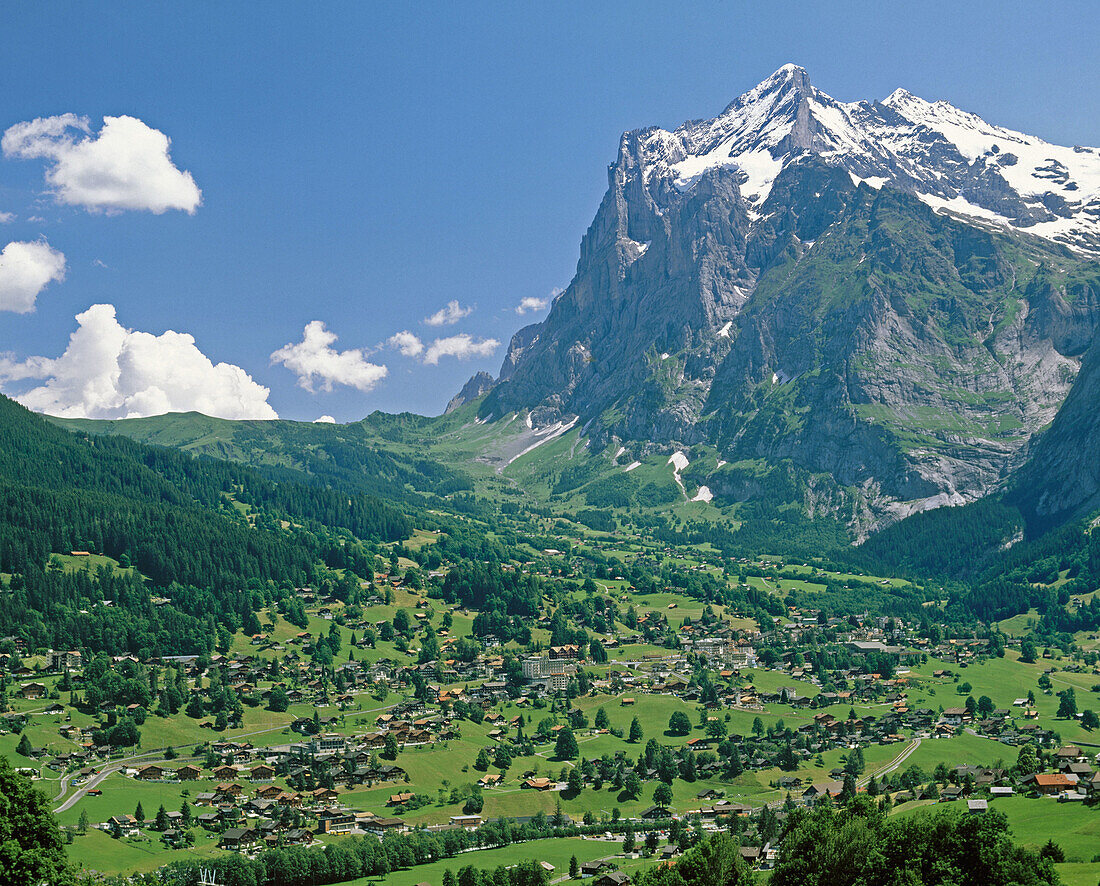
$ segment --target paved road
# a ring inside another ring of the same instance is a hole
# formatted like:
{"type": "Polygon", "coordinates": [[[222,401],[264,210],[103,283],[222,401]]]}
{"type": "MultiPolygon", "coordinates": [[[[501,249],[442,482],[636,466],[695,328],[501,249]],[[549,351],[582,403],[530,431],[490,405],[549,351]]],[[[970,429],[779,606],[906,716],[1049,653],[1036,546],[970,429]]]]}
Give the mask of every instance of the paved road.
{"type": "Polygon", "coordinates": [[[56,802],[62,799],[68,790],[68,784],[70,780],[75,773],[66,773],[61,776],[59,784],[59,790],[53,801],[56,802]]]}
{"type": "MultiPolygon", "coordinates": [[[[140,760],[146,763],[169,763],[180,765],[198,760],[199,758],[178,757],[171,761],[166,758],[156,759],[148,759],[160,751],[140,755],[116,761],[95,775],[87,782],[78,788],[74,794],[53,810],[55,814],[66,811],[74,805],[90,790],[95,788],[110,775],[128,767],[140,760]]],[[[75,773],[71,773],[62,779],[64,783],[75,773]]],[[[64,790],[55,798],[55,802],[63,796],[64,790]]]]}
{"type": "Polygon", "coordinates": [[[861,786],[868,784],[872,776],[881,776],[897,770],[912,754],[922,743],[922,738],[914,738],[906,748],[891,763],[868,776],[859,780],[858,785],[861,786]]]}

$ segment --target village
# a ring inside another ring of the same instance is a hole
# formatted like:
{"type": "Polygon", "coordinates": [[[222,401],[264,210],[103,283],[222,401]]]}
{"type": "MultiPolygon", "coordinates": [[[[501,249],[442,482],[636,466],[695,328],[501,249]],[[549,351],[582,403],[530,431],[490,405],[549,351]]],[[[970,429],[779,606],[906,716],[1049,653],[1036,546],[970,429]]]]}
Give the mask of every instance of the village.
{"type": "Polygon", "coordinates": [[[269,613],[268,629],[235,638],[230,649],[205,655],[87,657],[79,650],[35,652],[15,638],[0,639],[6,675],[5,737],[16,765],[44,784],[57,780],[57,810],[78,848],[92,830],[118,843],[155,841],[166,854],[181,847],[254,854],[268,848],[322,844],[347,835],[465,834],[461,846],[491,846],[503,820],[533,836],[583,836],[607,850],[580,875],[616,874],[633,859],[673,856],[697,834],[725,830],[739,835],[742,856],[757,868],[774,864],[783,821],[792,810],[865,793],[896,811],[955,801],[976,815],[995,805],[1052,802],[1085,808],[1100,800],[1100,759],[1078,712],[1067,720],[1052,677],[1087,698],[1097,665],[1047,649],[1035,663],[1021,663],[1019,641],[989,636],[937,637],[899,618],[834,616],[821,609],[790,607],[762,624],[666,590],[649,605],[621,582],[578,598],[630,603],[633,616],[612,624],[595,647],[549,644],[557,612],[540,614],[528,649],[469,632],[475,613],[380,573],[388,591],[360,608],[300,588],[310,625],[302,631],[269,613]]]}

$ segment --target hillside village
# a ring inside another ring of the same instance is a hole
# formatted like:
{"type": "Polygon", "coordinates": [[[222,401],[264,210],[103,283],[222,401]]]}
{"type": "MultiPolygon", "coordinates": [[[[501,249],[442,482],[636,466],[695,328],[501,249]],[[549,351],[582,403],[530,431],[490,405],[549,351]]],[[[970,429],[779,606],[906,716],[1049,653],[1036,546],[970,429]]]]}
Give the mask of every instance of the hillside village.
{"type": "MultiPolygon", "coordinates": [[[[411,570],[375,574],[361,607],[303,587],[296,592],[309,621],[301,630],[269,612],[267,628],[233,638],[232,648],[206,655],[96,657],[81,650],[33,650],[19,636],[0,639],[8,709],[2,715],[18,766],[38,779],[61,779],[57,808],[67,817],[77,848],[92,829],[117,842],[156,842],[164,853],[186,846],[251,855],[267,848],[318,845],[346,835],[446,839],[451,846],[497,845],[501,826],[517,828],[528,838],[569,835],[603,841],[607,852],[580,874],[598,876],[652,855],[669,858],[709,831],[735,833],[746,861],[763,869],[774,863],[784,820],[792,810],[866,794],[894,808],[956,802],[975,815],[999,804],[1054,802],[1084,808],[1100,801],[1100,754],[1092,743],[1064,741],[1061,733],[1089,737],[1088,716],[1074,710],[1068,731],[1050,679],[1074,677],[1082,703],[1100,676],[1095,655],[1044,649],[1034,664],[1020,664],[1021,642],[998,632],[945,638],[940,631],[895,617],[833,615],[824,609],[788,605],[778,615],[754,620],[664,588],[652,601],[622,579],[603,582],[539,615],[533,630],[549,638],[568,609],[570,630],[584,630],[589,610],[611,616],[597,642],[552,644],[532,638],[527,649],[489,634],[471,637],[475,611],[439,600],[444,572],[431,573],[423,588],[411,570]],[[1032,689],[1005,694],[980,681],[984,669],[1010,664],[1037,676],[1032,689]],[[151,745],[149,725],[184,720],[179,743],[151,745]],[[250,741],[258,712],[277,721],[250,741]],[[445,769],[426,776],[428,754],[446,757],[445,769]],[[135,809],[134,796],[163,800],[135,809]]],[[[779,587],[776,563],[754,564],[779,587]]]]}

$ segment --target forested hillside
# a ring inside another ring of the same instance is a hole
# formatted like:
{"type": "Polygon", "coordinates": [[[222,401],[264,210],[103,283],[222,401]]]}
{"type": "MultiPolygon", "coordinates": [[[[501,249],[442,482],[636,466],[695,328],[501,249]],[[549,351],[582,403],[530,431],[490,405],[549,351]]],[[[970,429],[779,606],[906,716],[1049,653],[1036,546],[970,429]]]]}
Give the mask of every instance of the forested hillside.
{"type": "Polygon", "coordinates": [[[113,421],[47,419],[69,430],[104,436],[131,438],[143,443],[181,449],[193,454],[242,463],[268,478],[356,491],[391,500],[425,503],[431,498],[473,488],[470,479],[461,472],[423,455],[427,449],[456,419],[444,421],[409,414],[397,415],[373,414],[361,422],[344,425],[275,421],[230,421],[192,413],[113,421]],[[394,444],[389,449],[379,444],[394,444]]]}
{"type": "Polygon", "coordinates": [[[197,650],[215,634],[218,623],[233,631],[263,601],[286,589],[316,581],[327,566],[341,566],[369,575],[376,543],[407,538],[413,523],[404,512],[369,495],[342,493],[301,483],[275,482],[246,467],[141,444],[127,439],[73,434],[52,425],[6,398],[0,398],[0,571],[14,575],[0,603],[0,634],[22,634],[36,645],[68,646],[75,642],[114,651],[156,648],[161,652],[197,650]],[[71,574],[51,561],[51,556],[76,550],[101,554],[135,568],[140,576],[126,571],[71,574]],[[152,596],[168,597],[170,605],[153,606],[152,596]]]}

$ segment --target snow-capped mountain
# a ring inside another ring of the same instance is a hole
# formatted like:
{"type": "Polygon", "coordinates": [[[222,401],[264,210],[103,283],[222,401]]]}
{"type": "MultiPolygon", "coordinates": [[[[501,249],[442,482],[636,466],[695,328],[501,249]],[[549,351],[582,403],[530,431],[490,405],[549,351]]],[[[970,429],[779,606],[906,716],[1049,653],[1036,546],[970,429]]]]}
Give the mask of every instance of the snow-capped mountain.
{"type": "Polygon", "coordinates": [[[640,175],[657,203],[668,201],[671,191],[689,192],[706,169],[725,166],[741,172],[741,190],[753,211],[758,213],[782,167],[809,151],[877,188],[885,184],[912,192],[930,206],[1022,230],[1081,250],[1100,251],[1100,152],[1095,148],[1057,146],[1038,138],[993,125],[944,101],[930,102],[899,89],[883,101],[838,102],[812,85],[804,69],[788,64],[709,120],[687,122],[673,132],[655,128],[624,135],[624,150],[641,160],[640,175]]]}
{"type": "Polygon", "coordinates": [[[899,90],[882,102],[839,103],[811,85],[804,69],[787,65],[709,120],[688,122],[672,132],[654,127],[624,133],[608,173],[608,190],[582,242],[576,274],[545,320],[516,332],[496,382],[480,379],[469,387],[484,421],[528,410],[537,427],[578,419],[594,446],[623,443],[668,449],[702,443],[718,448],[722,467],[699,479],[719,500],[757,496],[769,484],[803,488],[807,511],[843,510],[864,526],[930,507],[971,500],[996,487],[1026,456],[1030,436],[1055,418],[1100,322],[1100,157],[1093,148],[1065,148],[988,124],[943,102],[929,103],[899,90]],[[799,480],[764,480],[760,472],[789,471],[799,480]]]}

